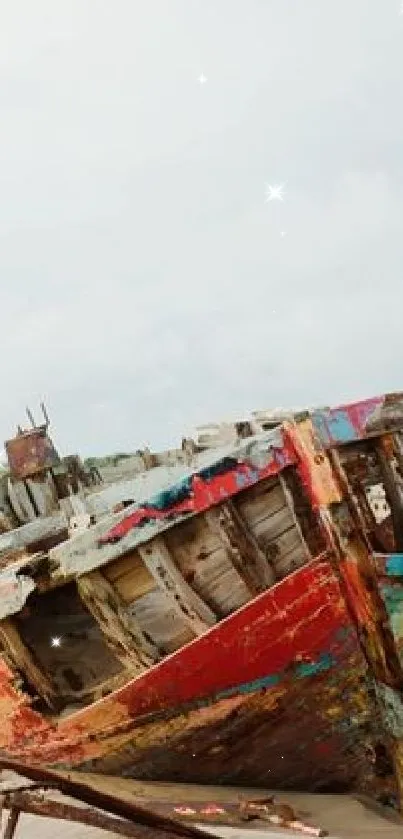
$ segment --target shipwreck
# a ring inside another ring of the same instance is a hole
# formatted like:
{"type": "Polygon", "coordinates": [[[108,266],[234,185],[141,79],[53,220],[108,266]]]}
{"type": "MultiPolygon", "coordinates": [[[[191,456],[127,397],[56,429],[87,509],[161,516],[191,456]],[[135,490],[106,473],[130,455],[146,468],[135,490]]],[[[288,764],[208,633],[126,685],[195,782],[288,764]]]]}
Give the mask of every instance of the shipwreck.
{"type": "Polygon", "coordinates": [[[119,775],[141,779],[206,783],[317,791],[355,791],[403,810],[403,394],[393,394],[341,407],[254,418],[217,431],[216,440],[183,441],[179,456],[163,468],[151,454],[142,455],[147,471],[112,487],[103,487],[60,460],[49,444],[47,425],[30,435],[41,440],[31,465],[20,454],[27,449],[23,431],[9,448],[18,480],[25,482],[13,507],[21,505],[21,491],[35,509],[25,521],[9,523],[0,539],[0,751],[3,757],[26,765],[119,775]],[[53,499],[48,508],[42,504],[45,482],[53,499]]]}

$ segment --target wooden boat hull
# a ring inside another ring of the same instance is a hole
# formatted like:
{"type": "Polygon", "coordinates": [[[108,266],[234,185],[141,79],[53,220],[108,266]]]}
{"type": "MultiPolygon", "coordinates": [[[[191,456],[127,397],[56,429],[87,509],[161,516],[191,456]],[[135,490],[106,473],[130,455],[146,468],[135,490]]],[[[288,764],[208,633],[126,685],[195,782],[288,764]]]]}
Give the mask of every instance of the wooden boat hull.
{"type": "MultiPolygon", "coordinates": [[[[378,795],[382,783],[376,775],[376,742],[378,725],[365,663],[354,625],[346,609],[338,581],[329,562],[318,559],[301,568],[206,633],[107,698],[59,722],[55,729],[28,708],[24,709],[31,721],[31,737],[24,736],[20,718],[20,738],[15,724],[9,730],[8,744],[3,730],[3,751],[9,755],[30,762],[155,780],[256,785],[282,789],[331,790],[355,789],[378,795]]],[[[14,724],[23,710],[14,708],[14,724]]]]}

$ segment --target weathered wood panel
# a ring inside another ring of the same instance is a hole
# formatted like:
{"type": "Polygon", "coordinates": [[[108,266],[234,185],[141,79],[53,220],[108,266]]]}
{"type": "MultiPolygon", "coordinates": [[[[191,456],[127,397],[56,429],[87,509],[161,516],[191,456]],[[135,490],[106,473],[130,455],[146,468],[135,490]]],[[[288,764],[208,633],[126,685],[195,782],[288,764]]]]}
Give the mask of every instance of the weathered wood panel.
{"type": "Polygon", "coordinates": [[[51,707],[56,696],[56,689],[51,679],[46,672],[41,669],[35,661],[30,651],[22,639],[17,627],[12,619],[7,618],[0,621],[0,642],[4,649],[17,669],[20,671],[30,684],[38,693],[51,707]]]}
{"type": "Polygon", "coordinates": [[[244,519],[249,525],[254,526],[260,521],[266,519],[269,512],[273,515],[285,507],[285,500],[283,491],[281,486],[276,479],[270,478],[245,491],[238,496],[235,501],[236,505],[244,519]]]}
{"type": "Polygon", "coordinates": [[[197,565],[192,582],[192,586],[211,607],[218,616],[223,617],[228,615],[245,604],[250,600],[250,595],[246,586],[232,564],[227,551],[222,548],[209,555],[209,556],[197,565]]]}
{"type": "Polygon", "coordinates": [[[285,487],[277,480],[270,479],[247,491],[235,500],[235,505],[257,542],[261,550],[273,567],[276,579],[282,579],[309,560],[309,553],[293,509],[291,497],[286,494],[285,487]]]}
{"type": "Polygon", "coordinates": [[[149,571],[160,587],[170,599],[172,606],[196,635],[203,633],[216,622],[216,617],[212,611],[187,583],[175,563],[162,537],[156,537],[147,544],[139,546],[139,553],[149,571]]]}
{"type": "Polygon", "coordinates": [[[198,564],[204,561],[215,552],[223,548],[218,536],[207,527],[204,516],[200,515],[182,523],[177,527],[173,528],[164,535],[165,542],[184,578],[191,583],[198,564]]]}
{"type": "Polygon", "coordinates": [[[156,589],[157,584],[154,578],[150,573],[137,551],[132,551],[127,555],[114,561],[103,569],[104,575],[118,592],[124,603],[131,603],[140,597],[156,589]]]}
{"type": "Polygon", "coordinates": [[[83,602],[98,624],[109,648],[123,664],[127,668],[136,675],[152,664],[158,656],[156,649],[151,646],[144,636],[134,617],[128,615],[127,611],[118,594],[100,572],[94,571],[82,577],[77,581],[78,592],[83,602]]]}
{"type": "Polygon", "coordinates": [[[158,648],[164,654],[168,654],[173,652],[194,639],[195,634],[186,622],[183,617],[179,616],[170,599],[165,592],[160,589],[156,589],[135,600],[128,608],[129,614],[133,616],[143,632],[158,648]]]}
{"type": "Polygon", "coordinates": [[[265,555],[260,548],[255,537],[248,528],[233,503],[229,501],[207,510],[205,517],[209,526],[218,537],[225,548],[235,569],[243,581],[251,597],[255,596],[268,587],[274,582],[274,575],[265,555]]]}
{"type": "Polygon", "coordinates": [[[45,519],[39,518],[16,529],[0,535],[0,552],[11,549],[30,546],[48,539],[63,537],[63,534],[67,535],[68,522],[63,514],[58,514],[45,519]]]}
{"type": "Polygon", "coordinates": [[[185,579],[210,607],[218,617],[224,617],[243,605],[250,599],[250,594],[241,577],[235,569],[218,535],[210,529],[204,516],[201,515],[168,532],[165,537],[166,543],[177,565],[185,579]]]}

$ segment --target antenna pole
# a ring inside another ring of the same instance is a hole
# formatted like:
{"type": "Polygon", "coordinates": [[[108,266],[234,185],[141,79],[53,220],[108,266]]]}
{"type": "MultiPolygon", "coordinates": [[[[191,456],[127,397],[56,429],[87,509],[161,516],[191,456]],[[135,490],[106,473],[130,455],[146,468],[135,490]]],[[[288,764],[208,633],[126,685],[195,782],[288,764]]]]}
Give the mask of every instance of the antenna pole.
{"type": "Polygon", "coordinates": [[[31,412],[29,408],[27,406],[26,411],[26,413],[33,429],[34,428],[36,427],[35,421],[31,412]]]}

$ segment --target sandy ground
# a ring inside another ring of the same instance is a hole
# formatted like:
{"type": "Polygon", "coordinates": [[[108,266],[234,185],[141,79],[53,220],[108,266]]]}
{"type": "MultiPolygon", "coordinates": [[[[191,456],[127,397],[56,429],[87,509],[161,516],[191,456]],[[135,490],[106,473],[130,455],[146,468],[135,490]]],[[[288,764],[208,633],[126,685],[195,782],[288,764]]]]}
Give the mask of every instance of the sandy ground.
{"type": "MultiPolygon", "coordinates": [[[[370,839],[403,839],[403,823],[395,823],[350,796],[342,795],[307,795],[307,794],[288,793],[275,795],[277,799],[287,802],[307,821],[328,830],[333,839],[357,839],[361,836],[370,839]]],[[[241,792],[242,798],[266,796],[268,791],[256,790],[243,790],[220,787],[189,786],[132,782],[114,778],[96,778],[96,786],[101,789],[118,793],[124,798],[152,808],[153,801],[221,803],[238,801],[241,792]]],[[[95,829],[32,816],[21,816],[14,839],[107,839],[117,835],[95,829]]],[[[247,829],[240,827],[208,826],[200,824],[199,826],[224,839],[283,839],[287,836],[302,837],[303,834],[269,828],[247,829]]],[[[87,780],[93,780],[95,776],[87,776],[87,780]]],[[[7,814],[3,813],[3,826],[7,814]]]]}

